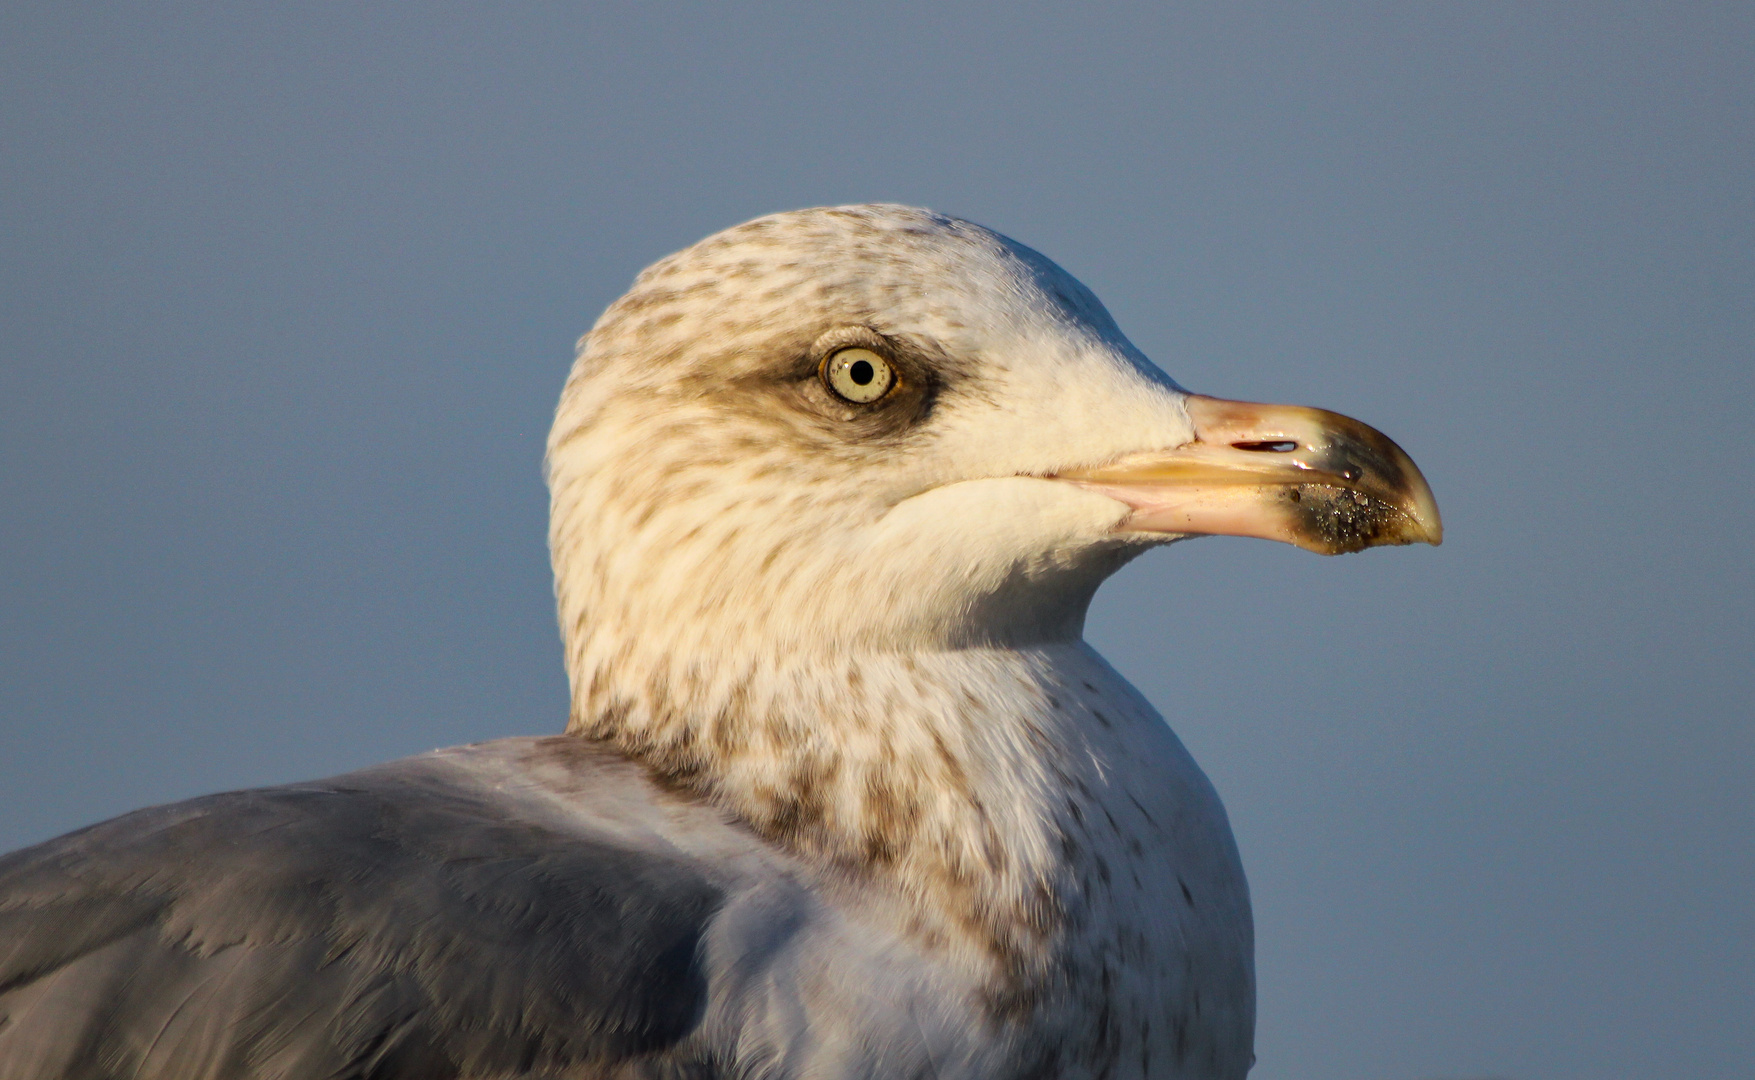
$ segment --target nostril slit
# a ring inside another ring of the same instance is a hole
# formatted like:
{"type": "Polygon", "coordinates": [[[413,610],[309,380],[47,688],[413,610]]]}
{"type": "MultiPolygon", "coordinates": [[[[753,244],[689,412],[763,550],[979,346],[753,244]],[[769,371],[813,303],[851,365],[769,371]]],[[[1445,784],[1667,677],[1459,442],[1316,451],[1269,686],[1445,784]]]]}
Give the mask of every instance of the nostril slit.
{"type": "Polygon", "coordinates": [[[1295,441],[1285,440],[1268,440],[1266,441],[1248,441],[1232,443],[1233,448],[1246,451],[1257,452],[1288,453],[1298,449],[1298,445],[1295,441]]]}

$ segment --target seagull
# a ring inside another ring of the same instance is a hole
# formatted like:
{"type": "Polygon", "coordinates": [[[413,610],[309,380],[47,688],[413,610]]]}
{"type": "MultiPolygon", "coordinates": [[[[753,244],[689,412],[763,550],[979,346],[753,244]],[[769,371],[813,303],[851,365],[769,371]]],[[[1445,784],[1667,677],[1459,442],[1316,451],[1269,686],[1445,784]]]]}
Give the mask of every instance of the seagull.
{"type": "Polygon", "coordinates": [[[1324,410],[1229,401],[1188,393],[1140,354],[1088,288],[1031,248],[970,222],[907,206],[863,205],[776,213],[721,232],[649,267],[581,340],[547,447],[551,551],[571,705],[565,733],[453,747],[319,781],[214,795],[141,810],[0,858],[0,1075],[12,1080],[507,1080],[511,1078],[1242,1078],[1252,1064],[1255,994],[1249,890],[1221,800],[1163,718],[1082,639],[1086,607],[1103,579],[1148,548],[1203,534],[1268,538],[1328,554],[1442,539],[1434,496],[1408,456],[1372,427],[1324,410]]]}

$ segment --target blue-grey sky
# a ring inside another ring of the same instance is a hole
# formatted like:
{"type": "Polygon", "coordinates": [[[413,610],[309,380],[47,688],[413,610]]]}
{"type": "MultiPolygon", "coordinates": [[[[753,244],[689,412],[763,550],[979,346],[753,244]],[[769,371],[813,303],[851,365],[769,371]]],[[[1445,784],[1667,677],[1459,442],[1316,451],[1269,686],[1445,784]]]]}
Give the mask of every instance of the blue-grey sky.
{"type": "Polygon", "coordinates": [[[8,3],[0,29],[0,847],[13,847],[153,801],[318,775],[454,742],[561,728],[565,703],[544,544],[543,435],[576,339],[645,263],[717,229],[774,209],[869,199],[918,203],[985,223],[1045,252],[1093,287],[1136,343],[1190,389],[1345,410],[1389,432],[1423,465],[1445,513],[1446,545],[1327,559],[1258,541],[1202,540],[1151,554],[1103,590],[1089,635],[1163,710],[1225,796],[1254,889],[1259,935],[1259,1079],[1746,1077],[1755,1051],[1755,623],[1747,463],[1755,438],[1755,8],[1747,4],[901,5],[95,5],[8,3]]]}

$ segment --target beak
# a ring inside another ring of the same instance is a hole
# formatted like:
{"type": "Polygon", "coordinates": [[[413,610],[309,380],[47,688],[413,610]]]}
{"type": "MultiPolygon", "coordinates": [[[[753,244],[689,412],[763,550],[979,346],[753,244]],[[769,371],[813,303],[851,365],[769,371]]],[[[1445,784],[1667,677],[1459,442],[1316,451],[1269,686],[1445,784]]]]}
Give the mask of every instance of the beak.
{"type": "Polygon", "coordinates": [[[1102,467],[1058,473],[1056,477],[1108,496],[1134,509],[1118,530],[1129,533],[1248,536],[1287,542],[1325,555],[1351,552],[1374,546],[1442,542],[1442,524],[1433,494],[1414,462],[1388,437],[1357,420],[1321,409],[1240,402],[1195,395],[1185,399],[1196,440],[1173,449],[1130,455],[1102,467]]]}

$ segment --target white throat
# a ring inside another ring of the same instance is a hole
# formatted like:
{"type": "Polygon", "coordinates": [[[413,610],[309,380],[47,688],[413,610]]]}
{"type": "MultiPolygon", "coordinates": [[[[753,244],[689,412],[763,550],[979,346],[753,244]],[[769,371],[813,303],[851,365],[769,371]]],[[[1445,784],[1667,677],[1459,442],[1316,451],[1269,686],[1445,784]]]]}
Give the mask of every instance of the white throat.
{"type": "Polygon", "coordinates": [[[681,656],[604,642],[580,651],[572,732],[614,744],[665,780],[713,799],[769,838],[859,875],[886,879],[918,905],[928,935],[955,938],[1011,969],[1040,954],[1061,926],[1059,878],[1069,872],[1068,797],[1096,761],[1082,713],[1067,702],[1108,681],[1110,694],[1132,694],[1082,643],[915,652],[841,651],[744,661],[724,656],[702,664],[681,656]]]}

